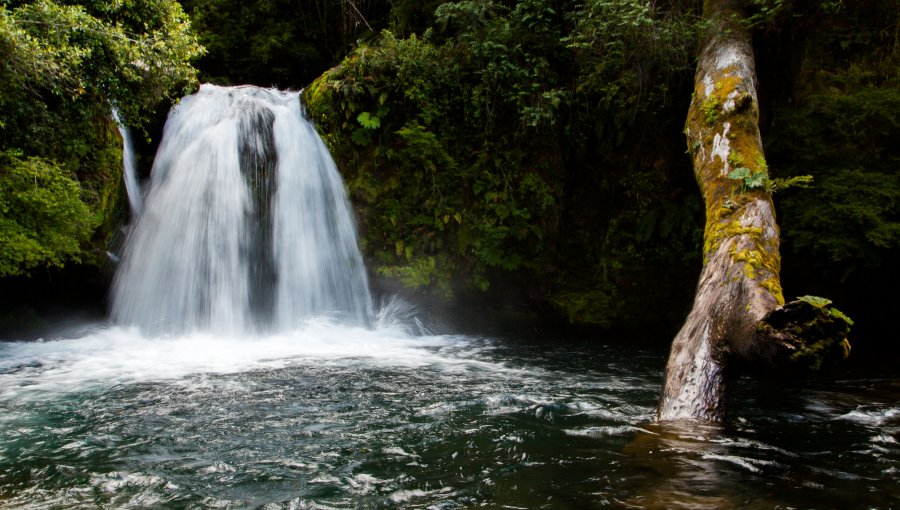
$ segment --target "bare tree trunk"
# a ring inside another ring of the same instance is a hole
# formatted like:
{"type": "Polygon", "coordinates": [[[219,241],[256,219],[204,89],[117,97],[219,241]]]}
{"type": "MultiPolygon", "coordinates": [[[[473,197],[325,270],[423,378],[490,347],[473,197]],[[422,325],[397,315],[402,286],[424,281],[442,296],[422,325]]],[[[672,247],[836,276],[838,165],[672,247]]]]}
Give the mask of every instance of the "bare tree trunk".
{"type": "MultiPolygon", "coordinates": [[[[782,326],[768,327],[768,317],[784,304],[780,280],[779,233],[770,192],[771,187],[758,127],[759,111],[751,34],[742,21],[744,17],[739,0],[706,0],[702,16],[711,23],[711,34],[699,57],[695,79],[695,88],[685,130],[696,177],[706,205],[706,224],[703,249],[704,263],[691,312],[673,342],[657,416],[661,420],[693,419],[720,422],[725,417],[728,388],[737,360],[770,368],[795,357],[802,350],[795,335],[785,338],[782,326]]],[[[813,307],[799,305],[795,308],[809,310],[813,307]]],[[[840,341],[846,342],[846,327],[840,341]]]]}

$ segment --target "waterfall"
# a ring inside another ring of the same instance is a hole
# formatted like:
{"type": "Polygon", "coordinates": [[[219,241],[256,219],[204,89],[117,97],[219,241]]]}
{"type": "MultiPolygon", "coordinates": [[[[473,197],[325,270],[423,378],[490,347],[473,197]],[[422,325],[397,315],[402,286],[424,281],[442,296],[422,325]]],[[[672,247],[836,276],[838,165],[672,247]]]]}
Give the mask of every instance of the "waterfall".
{"type": "Polygon", "coordinates": [[[284,331],[313,316],[330,315],[355,324],[370,324],[373,307],[363,263],[358,249],[355,223],[342,181],[330,154],[310,122],[304,117],[298,93],[251,87],[222,87],[204,84],[198,93],[185,98],[170,112],[151,174],[144,209],[127,240],[123,258],[112,286],[112,319],[119,324],[138,326],[147,333],[166,333],[202,330],[231,334],[264,330],[284,331]]]}
{"type": "Polygon", "coordinates": [[[123,176],[132,217],[133,218],[137,217],[140,213],[142,208],[142,197],[140,185],[137,174],[136,162],[130,133],[121,118],[118,109],[114,107],[112,110],[112,115],[123,141],[123,176]]]}

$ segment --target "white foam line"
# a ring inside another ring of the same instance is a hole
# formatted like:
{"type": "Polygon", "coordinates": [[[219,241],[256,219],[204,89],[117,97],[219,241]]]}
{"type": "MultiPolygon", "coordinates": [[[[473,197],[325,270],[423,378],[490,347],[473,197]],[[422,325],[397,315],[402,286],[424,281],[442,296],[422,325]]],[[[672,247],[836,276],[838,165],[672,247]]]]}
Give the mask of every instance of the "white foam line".
{"type": "Polygon", "coordinates": [[[176,380],[195,374],[227,374],[267,368],[272,369],[307,363],[371,364],[381,366],[414,368],[433,367],[451,372],[474,370],[511,375],[526,373],[520,369],[511,369],[499,363],[471,358],[469,338],[454,336],[411,336],[397,329],[370,329],[338,326],[324,321],[311,321],[303,327],[288,333],[242,338],[197,334],[148,339],[132,328],[110,327],[98,330],[82,338],[37,342],[14,342],[0,345],[0,401],[28,395],[36,399],[92,388],[143,382],[176,380]]]}
{"type": "Polygon", "coordinates": [[[754,473],[758,473],[762,470],[756,465],[771,465],[775,463],[771,461],[765,461],[757,459],[752,459],[731,455],[709,454],[703,454],[701,458],[708,460],[718,460],[728,462],[736,465],[754,473]]]}

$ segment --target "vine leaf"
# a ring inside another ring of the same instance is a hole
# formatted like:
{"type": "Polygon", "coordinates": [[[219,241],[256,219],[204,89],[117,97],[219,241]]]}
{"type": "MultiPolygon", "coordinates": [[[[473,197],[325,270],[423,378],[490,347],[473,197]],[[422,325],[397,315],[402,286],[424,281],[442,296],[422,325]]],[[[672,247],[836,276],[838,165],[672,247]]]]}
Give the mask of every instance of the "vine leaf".
{"type": "Polygon", "coordinates": [[[363,127],[367,129],[373,130],[379,128],[381,124],[381,120],[378,116],[374,116],[368,112],[361,112],[357,117],[357,122],[363,127]]]}

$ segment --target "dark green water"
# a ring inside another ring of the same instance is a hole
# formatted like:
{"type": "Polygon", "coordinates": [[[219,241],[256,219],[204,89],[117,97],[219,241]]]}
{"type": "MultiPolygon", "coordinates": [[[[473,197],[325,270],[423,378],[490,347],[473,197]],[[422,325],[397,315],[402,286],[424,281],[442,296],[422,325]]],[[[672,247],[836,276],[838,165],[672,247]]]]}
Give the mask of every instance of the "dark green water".
{"type": "Polygon", "coordinates": [[[725,428],[660,426],[652,423],[666,355],[665,347],[629,342],[528,342],[448,336],[414,337],[390,328],[368,331],[318,323],[293,334],[251,339],[224,339],[201,335],[148,340],[131,331],[104,327],[76,340],[0,344],[0,508],[517,508],[576,509],[607,508],[900,508],[900,378],[856,378],[800,385],[742,382],[735,404],[735,421],[725,428]]]}

